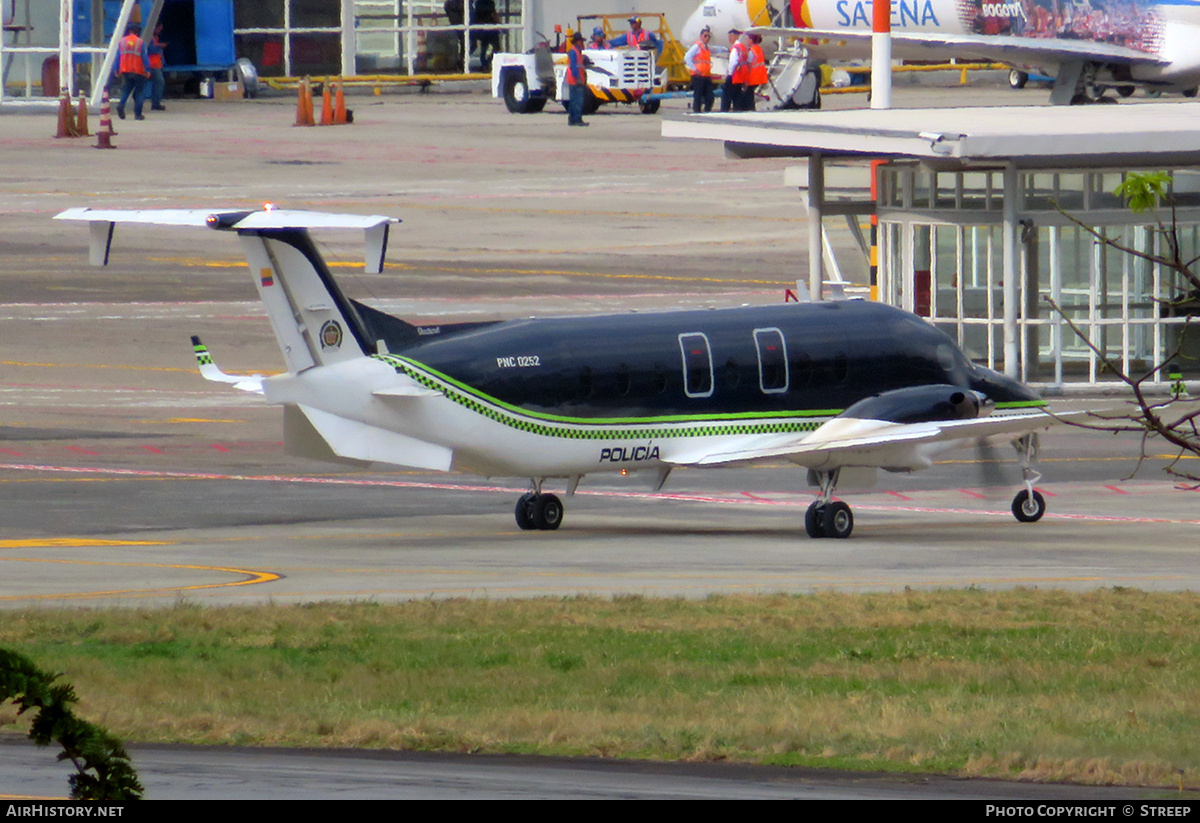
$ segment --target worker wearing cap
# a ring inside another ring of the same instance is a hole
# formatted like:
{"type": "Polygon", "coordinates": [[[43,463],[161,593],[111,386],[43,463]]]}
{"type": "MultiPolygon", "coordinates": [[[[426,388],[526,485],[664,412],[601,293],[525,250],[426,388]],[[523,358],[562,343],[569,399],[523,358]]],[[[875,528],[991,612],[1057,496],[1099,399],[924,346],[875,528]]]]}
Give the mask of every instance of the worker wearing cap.
{"type": "Polygon", "coordinates": [[[743,39],[741,30],[732,27],[728,33],[730,46],[729,62],[722,89],[721,112],[740,111],[742,88],[745,82],[746,71],[745,64],[748,58],[747,45],[743,39]]]}
{"type": "Polygon", "coordinates": [[[604,50],[609,49],[610,45],[601,26],[596,26],[593,30],[592,35],[587,47],[591,49],[604,50]]]}
{"type": "Polygon", "coordinates": [[[643,28],[640,17],[635,16],[628,19],[629,25],[629,31],[614,38],[611,42],[611,47],[615,48],[626,46],[631,49],[639,49],[648,50],[653,47],[660,55],[663,48],[663,42],[653,33],[643,28]]]}
{"type": "Polygon", "coordinates": [[[587,82],[586,69],[588,61],[583,52],[583,48],[585,39],[582,33],[576,31],[572,37],[571,47],[568,53],[568,64],[565,79],[569,91],[568,106],[568,126],[585,126],[589,125],[582,119],[587,82]]]}
{"type": "Polygon", "coordinates": [[[711,112],[714,104],[714,88],[711,74],[712,64],[712,51],[709,45],[711,38],[711,28],[706,25],[701,30],[699,39],[693,44],[685,54],[685,64],[690,74],[693,97],[692,113],[711,112]]]}

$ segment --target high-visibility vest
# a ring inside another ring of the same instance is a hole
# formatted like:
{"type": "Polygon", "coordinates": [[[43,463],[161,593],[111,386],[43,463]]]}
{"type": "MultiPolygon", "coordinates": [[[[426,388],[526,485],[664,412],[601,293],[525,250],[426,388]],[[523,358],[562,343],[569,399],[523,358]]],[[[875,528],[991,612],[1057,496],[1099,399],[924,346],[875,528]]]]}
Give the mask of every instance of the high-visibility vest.
{"type": "Polygon", "coordinates": [[[119,72],[146,75],[147,73],[142,57],[143,41],[136,35],[130,34],[120,40],[119,53],[119,72]]]}
{"type": "Polygon", "coordinates": [[[163,44],[158,41],[156,36],[148,48],[149,65],[151,69],[161,69],[164,65],[164,59],[163,44]]]}
{"type": "Polygon", "coordinates": [[[566,83],[571,86],[580,85],[586,85],[586,69],[584,61],[583,48],[573,46],[568,54],[568,62],[566,76],[566,83]]]}
{"type": "Polygon", "coordinates": [[[752,44],[749,49],[748,84],[754,86],[762,85],[768,82],[769,78],[769,72],[761,46],[757,44],[752,44]]]}
{"type": "Polygon", "coordinates": [[[731,53],[735,51],[739,52],[739,59],[732,76],[732,82],[735,84],[744,84],[748,82],[749,74],[749,57],[747,46],[739,40],[731,47],[731,53]]]}
{"type": "Polygon", "coordinates": [[[642,28],[635,31],[631,29],[627,34],[626,39],[626,45],[632,48],[642,48],[642,44],[649,40],[649,33],[646,29],[642,28]]]}
{"type": "Polygon", "coordinates": [[[711,76],[711,54],[708,45],[702,40],[696,42],[698,49],[693,59],[694,67],[691,73],[693,76],[706,77],[711,76]]]}

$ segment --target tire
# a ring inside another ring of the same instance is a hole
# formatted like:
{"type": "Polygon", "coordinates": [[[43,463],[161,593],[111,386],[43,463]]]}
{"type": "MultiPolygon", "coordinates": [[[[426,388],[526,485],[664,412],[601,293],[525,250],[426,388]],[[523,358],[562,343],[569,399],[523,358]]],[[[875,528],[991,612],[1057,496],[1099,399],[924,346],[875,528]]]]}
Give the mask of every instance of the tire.
{"type": "Polygon", "coordinates": [[[639,101],[639,107],[642,114],[652,115],[658,112],[660,108],[661,101],[657,99],[652,100],[643,100],[639,101]]]}
{"type": "Polygon", "coordinates": [[[515,509],[515,517],[518,527],[522,530],[533,530],[535,527],[532,515],[532,501],[535,496],[531,493],[527,493],[518,499],[515,509]]]}
{"type": "Polygon", "coordinates": [[[844,539],[849,537],[853,529],[853,516],[850,508],[845,502],[833,502],[826,507],[822,518],[823,532],[828,537],[839,539],[844,539]]]}
{"type": "Polygon", "coordinates": [[[589,88],[585,90],[583,106],[583,115],[589,115],[594,114],[601,106],[602,102],[589,88]]]}
{"type": "Polygon", "coordinates": [[[509,112],[516,114],[530,114],[539,112],[545,107],[545,98],[533,98],[526,76],[523,71],[512,71],[504,78],[503,93],[506,106],[509,112]]]}
{"type": "Polygon", "coordinates": [[[816,539],[826,537],[823,520],[824,508],[819,501],[814,501],[807,509],[805,517],[805,526],[806,532],[810,538],[816,539]]]}
{"type": "Polygon", "coordinates": [[[1025,88],[1029,78],[1027,73],[1016,69],[1011,69],[1009,75],[1009,81],[1010,87],[1017,90],[1025,88]]]}
{"type": "Polygon", "coordinates": [[[1019,522],[1030,523],[1040,520],[1046,511],[1046,505],[1044,497],[1035,490],[1030,498],[1028,490],[1022,490],[1014,498],[1012,505],[1012,513],[1019,522]]]}
{"type": "Polygon", "coordinates": [[[564,508],[559,498],[552,494],[543,494],[535,497],[531,509],[532,522],[535,528],[541,530],[556,530],[561,524],[564,512],[564,508]]]}
{"type": "Polygon", "coordinates": [[[1116,86],[1116,91],[1121,98],[1127,98],[1133,95],[1136,89],[1134,86],[1128,85],[1116,86]]]}
{"type": "Polygon", "coordinates": [[[1200,92],[1200,88],[1192,87],[1182,91],[1182,96],[1189,98],[1193,98],[1197,96],[1198,92],[1200,92]]]}

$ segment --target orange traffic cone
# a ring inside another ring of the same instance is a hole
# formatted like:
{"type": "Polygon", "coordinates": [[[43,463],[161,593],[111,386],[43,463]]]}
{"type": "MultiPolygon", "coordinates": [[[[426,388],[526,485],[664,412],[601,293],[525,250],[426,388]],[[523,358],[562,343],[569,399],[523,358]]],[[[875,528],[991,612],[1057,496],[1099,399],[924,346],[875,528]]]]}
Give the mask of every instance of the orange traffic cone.
{"type": "Polygon", "coordinates": [[[339,78],[336,90],[335,99],[335,103],[333,120],[334,124],[347,124],[347,115],[342,80],[339,78]]]}
{"type": "Polygon", "coordinates": [[[314,126],[312,97],[308,78],[303,78],[298,85],[298,90],[297,109],[295,126],[314,126]]]}
{"type": "Polygon", "coordinates": [[[60,103],[58,113],[58,118],[57,129],[55,137],[59,138],[74,137],[74,127],[71,112],[71,105],[68,93],[64,90],[60,96],[60,103]]]}
{"type": "Polygon", "coordinates": [[[109,97],[107,87],[102,91],[102,98],[99,121],[99,128],[97,133],[98,141],[94,147],[101,149],[112,149],[116,148],[111,142],[111,137],[116,134],[112,129],[109,97]]]}
{"type": "Polygon", "coordinates": [[[333,125],[333,117],[331,93],[329,82],[327,78],[323,86],[323,92],[322,113],[319,125],[324,126],[333,125]]]}
{"type": "Polygon", "coordinates": [[[75,136],[83,137],[90,136],[88,124],[88,109],[84,93],[80,92],[75,124],[75,136]]]}

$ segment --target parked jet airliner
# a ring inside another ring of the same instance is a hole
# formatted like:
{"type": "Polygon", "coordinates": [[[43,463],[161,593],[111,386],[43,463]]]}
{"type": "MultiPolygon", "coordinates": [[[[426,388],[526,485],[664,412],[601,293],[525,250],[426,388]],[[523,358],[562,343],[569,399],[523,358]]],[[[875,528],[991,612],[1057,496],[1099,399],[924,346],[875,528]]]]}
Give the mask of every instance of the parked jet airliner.
{"type": "MultiPolygon", "coordinates": [[[[1023,86],[1028,66],[1057,78],[1050,99],[1057,104],[1096,101],[1110,88],[1126,97],[1139,85],[1151,91],[1182,92],[1192,97],[1200,83],[1200,0],[906,0],[890,0],[893,59],[941,60],[955,57],[1002,62],[1013,66],[1012,84],[1023,86]]],[[[764,0],[704,0],[685,24],[681,36],[690,44],[704,24],[711,24],[715,43],[731,27],[801,39],[811,59],[869,58],[873,0],[788,0],[786,15],[774,14],[764,0]]]]}
{"type": "Polygon", "coordinates": [[[570,494],[584,475],[601,472],[653,471],[660,487],[674,467],[726,466],[782,458],[806,468],[820,493],[806,514],[806,530],[811,537],[849,537],[854,524],[851,509],[833,496],[841,473],[858,469],[908,471],[930,466],[934,457],[953,446],[1014,440],[1021,456],[1025,487],[1012,502],[1017,520],[1036,521],[1045,511],[1045,498],[1034,489],[1036,433],[1057,422],[1034,392],[1016,381],[972,363],[947,336],[916,316],[878,303],[856,301],[432,325],[414,325],[344,296],[308,234],[311,228],[359,228],[366,232],[368,271],[381,269],[392,218],[279,210],[247,211],[69,209],[56,218],[90,223],[92,263],[106,264],[114,223],[202,226],[237,233],[289,370],[273,377],[238,377],[222,373],[195,339],[202,376],[259,393],[284,409],[284,443],[290,453],[324,459],[530,478],[530,491],[516,503],[516,521],[522,529],[556,529],[563,519],[562,501],[542,488],[546,478],[565,478],[570,494]]]}

